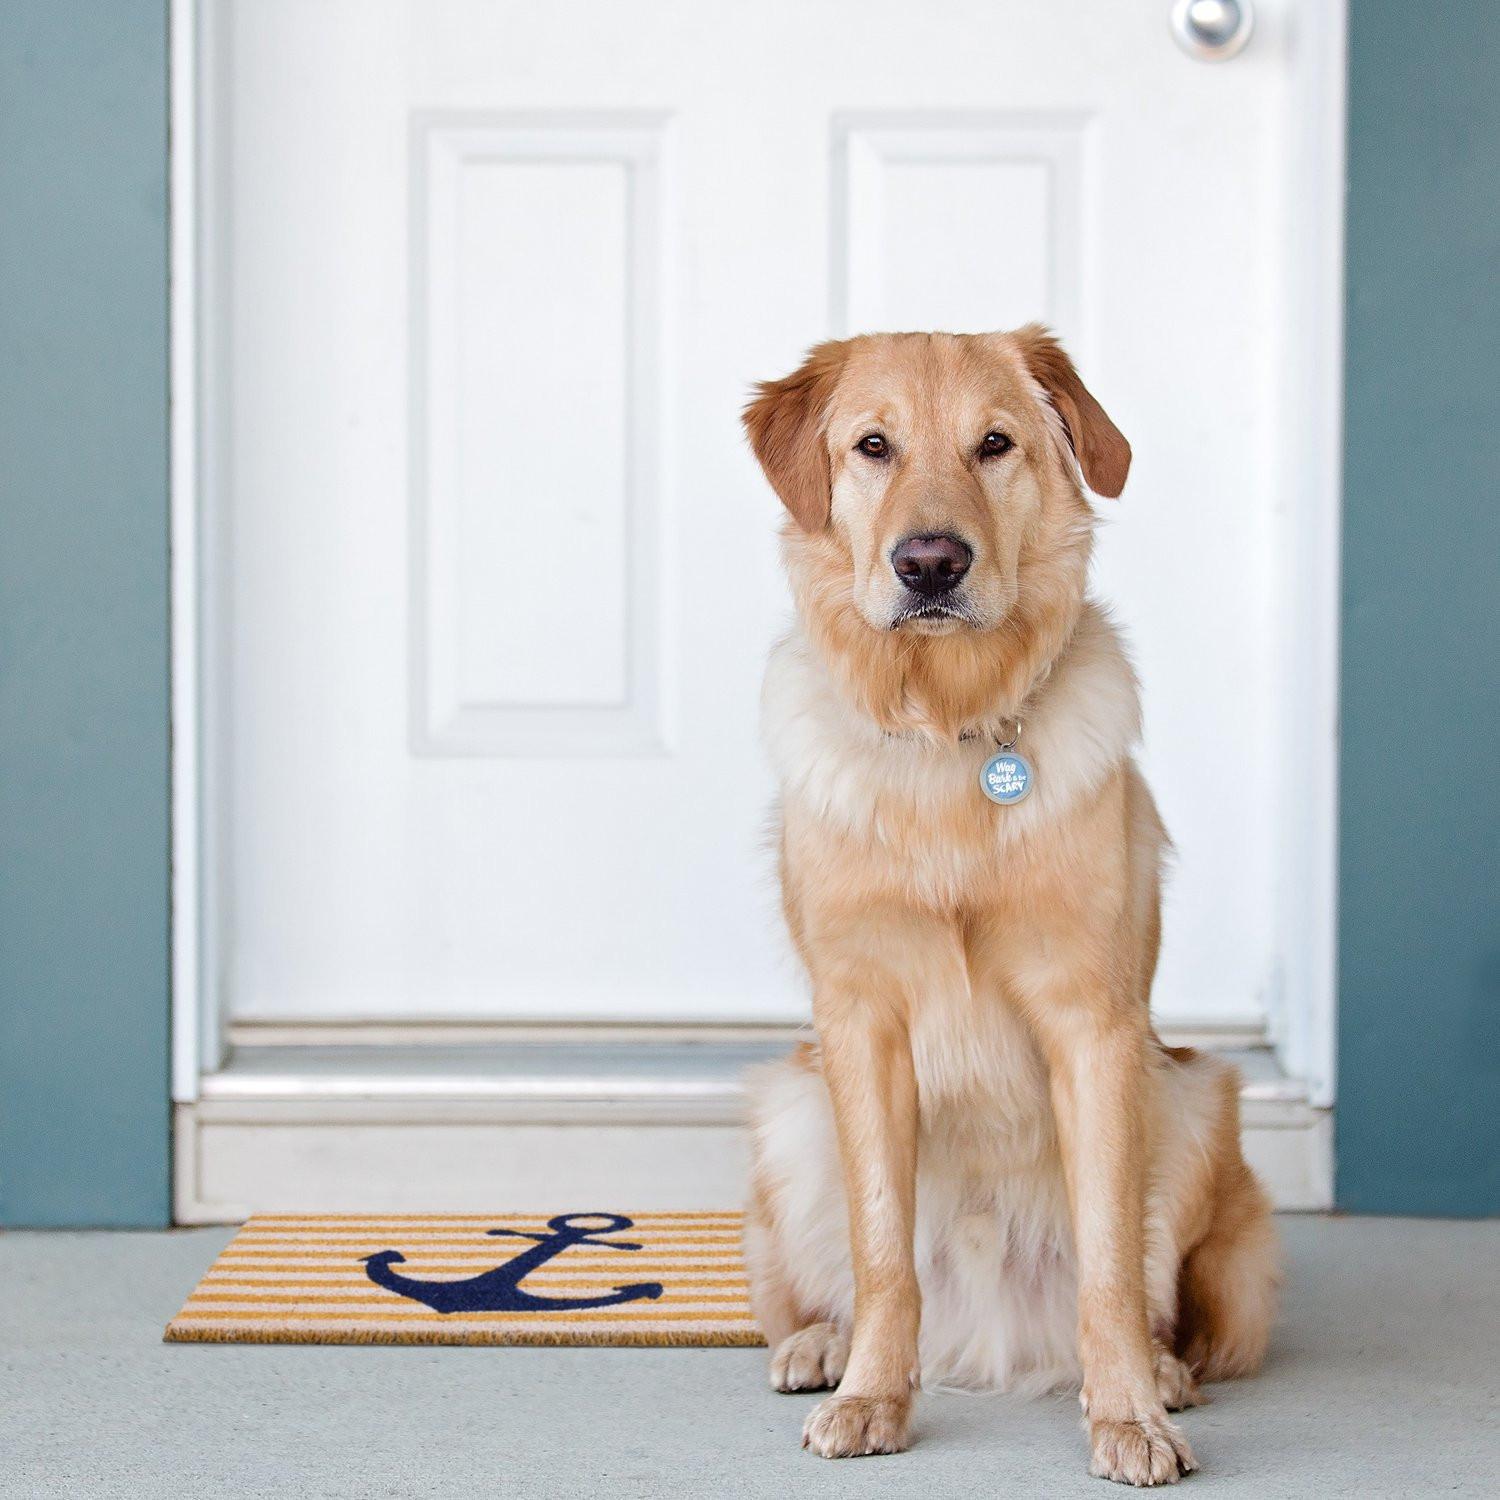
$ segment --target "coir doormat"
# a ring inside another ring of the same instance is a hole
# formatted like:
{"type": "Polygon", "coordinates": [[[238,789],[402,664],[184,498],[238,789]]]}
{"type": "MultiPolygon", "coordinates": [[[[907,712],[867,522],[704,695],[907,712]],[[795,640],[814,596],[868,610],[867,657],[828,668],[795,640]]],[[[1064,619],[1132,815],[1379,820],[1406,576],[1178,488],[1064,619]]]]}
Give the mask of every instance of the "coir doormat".
{"type": "Polygon", "coordinates": [[[749,1307],[738,1213],[570,1213],[553,1215],[255,1216],[223,1251],[165,1331],[166,1341],[349,1344],[714,1346],[762,1344],[749,1307]]]}

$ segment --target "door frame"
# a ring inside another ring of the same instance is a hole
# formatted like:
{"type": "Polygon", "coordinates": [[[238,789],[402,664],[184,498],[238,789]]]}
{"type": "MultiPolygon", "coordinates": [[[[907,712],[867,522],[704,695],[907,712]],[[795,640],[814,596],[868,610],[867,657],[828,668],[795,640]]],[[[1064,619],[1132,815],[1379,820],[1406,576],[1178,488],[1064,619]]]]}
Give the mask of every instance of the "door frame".
{"type": "MultiPolygon", "coordinates": [[[[1298,233],[1295,254],[1287,231],[1277,272],[1286,310],[1271,355],[1281,373],[1279,555],[1291,559],[1279,575],[1277,666],[1285,686],[1286,722],[1266,727],[1281,762],[1297,769],[1273,810],[1283,854],[1276,909],[1279,965],[1268,1000],[1269,1035],[1287,1072],[1306,1081],[1313,1106],[1332,1105],[1335,1079],[1339,625],[1343,359],[1346,0],[1314,0],[1313,4],[1266,18],[1252,46],[1294,46],[1282,118],[1306,121],[1309,149],[1300,153],[1286,203],[1298,233]]],[[[217,107],[223,88],[213,69],[225,59],[212,34],[216,6],[203,0],[170,0],[170,457],[172,832],[172,1098],[182,1104],[199,1099],[201,1077],[220,1068],[228,1031],[221,1010],[220,919],[228,898],[212,819],[223,756],[214,688],[226,675],[210,655],[220,641],[225,580],[213,505],[224,449],[223,398],[231,374],[204,300],[220,279],[227,236],[215,165],[226,143],[217,107]]]]}

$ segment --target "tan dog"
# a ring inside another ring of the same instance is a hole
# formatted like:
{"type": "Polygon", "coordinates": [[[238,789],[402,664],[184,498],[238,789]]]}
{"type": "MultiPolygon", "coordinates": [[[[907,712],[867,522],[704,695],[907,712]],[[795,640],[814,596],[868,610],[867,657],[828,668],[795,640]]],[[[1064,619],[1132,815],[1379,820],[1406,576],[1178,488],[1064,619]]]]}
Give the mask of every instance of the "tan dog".
{"type": "Polygon", "coordinates": [[[800,624],[774,651],[765,686],[765,726],[781,786],[781,867],[786,919],[812,980],[817,1041],[753,1080],[754,1184],[745,1243],[754,1305],[772,1350],[771,1381],[781,1391],[838,1386],[807,1418],[803,1444],[828,1457],[901,1450],[919,1377],[977,1387],[1081,1385],[1095,1473],[1135,1484],[1169,1483],[1196,1465],[1168,1410],[1194,1404],[1198,1381],[1249,1372],[1261,1361],[1275,1304],[1276,1246],[1267,1197],[1240,1155],[1237,1077],[1221,1060],[1159,1043],[1147,1013],[1159,941],[1159,881],[1167,837],[1131,753],[1140,728],[1136,684],[1113,625],[1086,593],[1093,518],[1078,479],[1106,497],[1121,493],[1131,452],[1055,340],[1034,325],[1011,335],[880,335],[822,345],[788,378],[762,385],[744,417],[758,461],[791,514],[784,543],[800,624]],[[980,787],[981,768],[1010,741],[1031,765],[1035,789],[1013,805],[996,805],[980,787]]]}

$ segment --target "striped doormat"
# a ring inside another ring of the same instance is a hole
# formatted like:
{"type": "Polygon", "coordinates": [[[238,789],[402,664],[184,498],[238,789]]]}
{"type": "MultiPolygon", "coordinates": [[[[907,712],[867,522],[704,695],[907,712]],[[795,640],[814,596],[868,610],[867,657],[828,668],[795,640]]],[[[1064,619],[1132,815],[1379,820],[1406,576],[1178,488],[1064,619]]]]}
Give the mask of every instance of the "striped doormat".
{"type": "Polygon", "coordinates": [[[165,1332],[166,1341],[349,1344],[756,1346],[764,1342],[749,1309],[738,1213],[552,1214],[251,1217],[214,1263],[165,1332]]]}

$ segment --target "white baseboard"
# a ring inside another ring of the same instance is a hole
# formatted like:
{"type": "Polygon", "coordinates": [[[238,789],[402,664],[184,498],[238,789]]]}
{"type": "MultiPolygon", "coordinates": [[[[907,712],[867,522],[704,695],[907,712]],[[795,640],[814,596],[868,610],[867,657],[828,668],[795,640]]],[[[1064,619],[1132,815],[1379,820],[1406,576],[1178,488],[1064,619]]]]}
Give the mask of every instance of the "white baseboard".
{"type": "Polygon", "coordinates": [[[1305,1102],[1279,1107],[1263,1106],[1255,1100],[1242,1100],[1242,1143],[1247,1160],[1265,1184],[1278,1211],[1305,1212],[1327,1211],[1333,1207],[1333,1130],[1331,1109],[1312,1107],[1305,1102]]]}
{"type": "MultiPolygon", "coordinates": [[[[175,1107],[175,1218],[181,1224],[237,1223],[253,1212],[479,1212],[532,1205],[721,1210],[742,1202],[749,1168],[739,1078],[746,1063],[781,1049],[783,1036],[723,1036],[716,1041],[648,1038],[557,1043],[554,1037],[463,1045],[360,1043],[241,1046],[226,1069],[204,1079],[201,1098],[175,1107]]],[[[1246,1154],[1283,1210],[1318,1210],[1331,1205],[1331,1122],[1329,1112],[1309,1106],[1302,1085],[1279,1075],[1266,1048],[1232,1051],[1245,1076],[1242,1107],[1246,1154]]]]}
{"type": "Polygon", "coordinates": [[[526,1204],[567,1208],[669,1210],[738,1207],[744,1195],[749,1150],[743,1130],[735,1123],[538,1123],[445,1104],[436,1109],[356,1103],[315,1108],[279,1102],[260,1105],[178,1105],[176,1133],[176,1220],[181,1224],[237,1223],[253,1212],[484,1212],[526,1204]]]}

